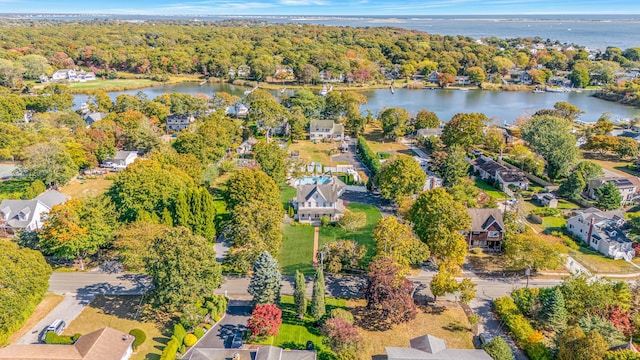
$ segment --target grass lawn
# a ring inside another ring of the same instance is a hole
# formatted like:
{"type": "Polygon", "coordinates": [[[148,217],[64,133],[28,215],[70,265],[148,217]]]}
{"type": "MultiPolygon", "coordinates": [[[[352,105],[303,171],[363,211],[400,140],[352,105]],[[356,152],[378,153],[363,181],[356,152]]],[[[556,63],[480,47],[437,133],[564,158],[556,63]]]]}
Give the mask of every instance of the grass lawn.
{"type": "MultiPolygon", "coordinates": [[[[582,157],[599,165],[605,170],[615,173],[619,176],[623,176],[632,175],[638,176],[638,173],[631,170],[627,168],[627,165],[632,164],[634,161],[624,161],[620,160],[617,156],[609,155],[601,155],[595,152],[588,152],[582,151],[582,157]]],[[[609,176],[606,173],[605,176],[609,176]]]]}
{"type": "Polygon", "coordinates": [[[386,353],[384,347],[408,347],[410,339],[422,335],[429,334],[440,338],[445,339],[447,347],[461,349],[473,349],[473,337],[472,328],[463,310],[457,304],[441,309],[441,312],[433,313],[428,313],[420,309],[416,318],[409,322],[396,325],[392,329],[385,331],[369,331],[358,328],[363,337],[364,341],[360,355],[360,359],[371,359],[376,355],[382,355],[386,353]]]}
{"type": "Polygon", "coordinates": [[[593,273],[603,274],[626,273],[635,273],[640,272],[640,269],[637,268],[623,260],[614,260],[606,257],[592,249],[582,246],[581,245],[579,250],[570,249],[568,254],[572,257],[586,268],[593,273]]]}
{"type": "MultiPolygon", "coordinates": [[[[283,240],[280,252],[279,261],[284,274],[294,274],[297,269],[307,275],[311,275],[315,272],[312,265],[313,259],[313,226],[296,226],[288,224],[283,226],[283,240]]],[[[368,221],[364,227],[354,232],[349,232],[337,226],[321,227],[319,237],[319,249],[327,242],[339,240],[352,240],[366,247],[367,251],[365,258],[365,262],[369,262],[375,255],[375,245],[372,237],[372,233],[376,224],[382,217],[378,209],[372,206],[356,203],[351,203],[347,205],[347,209],[356,212],[364,212],[368,221]]]]}
{"type": "Polygon", "coordinates": [[[543,225],[545,233],[549,233],[555,231],[561,231],[563,226],[565,226],[567,222],[567,220],[561,216],[545,216],[547,217],[543,217],[542,227],[543,225]]]}
{"type": "Polygon", "coordinates": [[[29,187],[32,181],[27,179],[13,179],[9,180],[0,182],[0,200],[5,199],[20,199],[25,190],[29,187]]]}
{"type": "Polygon", "coordinates": [[[132,356],[131,360],[159,360],[162,349],[169,339],[163,335],[161,326],[155,323],[134,320],[136,310],[140,302],[140,296],[97,296],[92,302],[64,331],[64,335],[72,335],[76,333],[85,334],[98,330],[104,327],[110,327],[126,333],[135,328],[143,330],[146,334],[146,340],[138,349],[136,353],[132,356]]]}
{"type": "MultiPolygon", "coordinates": [[[[299,157],[307,163],[314,162],[318,162],[326,166],[334,166],[340,164],[349,164],[346,162],[334,162],[329,154],[330,151],[338,148],[340,144],[339,142],[320,142],[314,143],[308,140],[300,140],[291,144],[288,149],[290,153],[295,151],[299,152],[299,157]]],[[[340,151],[336,151],[334,155],[338,155],[340,151]]]]}
{"type": "Polygon", "coordinates": [[[405,145],[399,142],[384,138],[383,134],[382,129],[379,125],[375,124],[368,124],[366,127],[363,135],[367,141],[372,150],[377,153],[379,152],[394,153],[401,153],[406,155],[413,156],[413,152],[405,145]]]}
{"type": "Polygon", "coordinates": [[[150,87],[192,81],[200,81],[196,76],[170,76],[168,82],[160,82],[149,79],[137,79],[135,74],[119,73],[119,76],[125,77],[127,78],[104,80],[100,79],[83,83],[77,82],[66,84],[73,93],[85,93],[97,90],[103,90],[108,92],[140,89],[150,87]]]}
{"type": "Polygon", "coordinates": [[[488,183],[483,180],[479,178],[476,178],[474,184],[475,182],[476,188],[477,187],[491,197],[499,201],[501,201],[499,200],[505,201],[508,197],[505,193],[488,184],[488,183]]]}
{"type": "Polygon", "coordinates": [[[74,198],[79,198],[104,194],[109,189],[113,183],[113,180],[106,179],[105,175],[94,178],[86,178],[83,180],[74,179],[60,189],[61,192],[74,198]]]}
{"type": "MultiPolygon", "coordinates": [[[[315,326],[313,319],[306,315],[304,319],[299,319],[297,315],[292,296],[282,296],[279,308],[282,310],[282,324],[277,335],[258,342],[260,344],[267,344],[290,349],[305,349],[306,344],[309,340],[313,342],[318,353],[327,352],[331,352],[330,348],[323,344],[323,337],[320,333],[319,329],[315,326]]],[[[344,299],[339,299],[326,297],[327,313],[334,308],[346,308],[346,303],[344,299]]]]}
{"type": "Polygon", "coordinates": [[[296,188],[290,186],[286,184],[281,184],[280,187],[280,198],[284,209],[287,209],[287,206],[290,200],[294,198],[296,195],[296,188]]]}
{"type": "Polygon", "coordinates": [[[506,259],[504,255],[492,254],[488,254],[483,252],[476,254],[472,252],[469,252],[467,257],[469,262],[473,267],[477,271],[493,272],[494,271],[503,271],[507,268],[506,259]]]}
{"type": "Polygon", "coordinates": [[[50,293],[46,293],[42,301],[37,305],[34,311],[21,328],[10,336],[8,340],[9,343],[12,343],[18,340],[28,332],[32,330],[34,326],[43,319],[63,300],[64,296],[58,294],[50,293]]]}

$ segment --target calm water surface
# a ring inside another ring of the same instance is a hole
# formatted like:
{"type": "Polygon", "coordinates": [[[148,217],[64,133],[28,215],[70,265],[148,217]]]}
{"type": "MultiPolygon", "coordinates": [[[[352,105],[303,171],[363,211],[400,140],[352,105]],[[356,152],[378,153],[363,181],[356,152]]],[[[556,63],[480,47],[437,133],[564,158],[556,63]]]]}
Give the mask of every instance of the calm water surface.
{"type": "MultiPolygon", "coordinates": [[[[585,112],[579,119],[588,122],[594,122],[604,113],[610,113],[613,120],[640,117],[640,109],[591,97],[589,92],[575,93],[546,93],[491,91],[471,90],[467,91],[453,90],[420,90],[396,89],[394,95],[386,89],[363,91],[367,98],[367,104],[362,106],[363,112],[369,110],[376,114],[386,107],[401,107],[414,114],[421,109],[427,109],[436,113],[442,121],[447,121],[457,113],[477,112],[486,114],[489,118],[493,118],[496,124],[512,123],[517,118],[522,115],[531,115],[540,109],[552,108],[554,103],[561,101],[565,101],[575,105],[585,112]]],[[[246,88],[225,84],[208,84],[201,86],[195,83],[184,83],[120,92],[108,93],[114,101],[119,94],[127,94],[134,95],[140,91],[144,93],[151,99],[163,94],[175,92],[189,94],[204,94],[211,96],[218,91],[224,91],[241,97],[246,88]]],[[[84,95],[76,95],[74,106],[78,107],[88,98],[84,95]]],[[[293,95],[293,91],[287,91],[282,95],[279,90],[272,93],[279,97],[293,95]]]]}

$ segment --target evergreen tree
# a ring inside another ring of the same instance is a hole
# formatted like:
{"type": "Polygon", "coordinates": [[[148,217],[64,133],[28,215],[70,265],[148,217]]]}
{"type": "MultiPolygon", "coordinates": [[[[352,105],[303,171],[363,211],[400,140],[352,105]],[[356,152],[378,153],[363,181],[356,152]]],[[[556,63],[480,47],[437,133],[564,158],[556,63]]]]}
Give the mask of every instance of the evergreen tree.
{"type": "Polygon", "coordinates": [[[173,225],[173,220],[170,211],[166,208],[164,208],[161,215],[161,223],[169,227],[172,227],[173,225]]]}
{"type": "Polygon", "coordinates": [[[209,240],[211,240],[215,237],[216,233],[215,226],[215,222],[216,212],[212,195],[209,192],[206,188],[201,188],[201,195],[202,196],[201,203],[201,212],[203,224],[202,229],[202,235],[209,240]]]}
{"type": "Polygon", "coordinates": [[[191,228],[193,233],[200,235],[202,235],[202,224],[203,224],[201,211],[201,199],[200,192],[197,188],[193,190],[189,190],[187,197],[189,205],[189,209],[191,214],[189,227],[191,228]]]}
{"type": "Polygon", "coordinates": [[[184,226],[189,227],[191,219],[191,214],[187,200],[187,195],[184,191],[180,191],[177,195],[174,204],[174,225],[179,226],[184,226]]]}
{"type": "Polygon", "coordinates": [[[545,321],[545,325],[551,330],[558,332],[563,330],[566,328],[568,315],[565,305],[564,297],[561,290],[557,287],[551,290],[543,300],[542,309],[541,313],[545,321]]]}
{"type": "Polygon", "coordinates": [[[298,316],[300,319],[304,318],[306,311],[307,304],[306,293],[306,285],[304,275],[300,272],[296,270],[295,284],[294,297],[294,301],[298,316]]]}
{"type": "Polygon", "coordinates": [[[483,349],[490,355],[492,359],[497,360],[514,360],[514,356],[509,346],[503,338],[498,336],[491,341],[483,345],[483,349]]]}
{"type": "Polygon", "coordinates": [[[596,199],[596,206],[604,210],[614,210],[620,208],[623,199],[619,191],[614,182],[608,182],[602,186],[595,191],[596,199]]]}
{"type": "Polygon", "coordinates": [[[325,298],[325,285],[323,271],[320,266],[317,270],[316,275],[314,280],[312,298],[311,303],[311,307],[310,311],[312,316],[316,321],[321,319],[325,315],[326,311],[325,298]]]}
{"type": "Polygon", "coordinates": [[[257,305],[270,304],[277,304],[280,299],[281,275],[277,261],[271,256],[269,252],[265,251],[258,258],[254,264],[253,268],[253,272],[248,289],[249,294],[253,296],[253,303],[257,305]]]}

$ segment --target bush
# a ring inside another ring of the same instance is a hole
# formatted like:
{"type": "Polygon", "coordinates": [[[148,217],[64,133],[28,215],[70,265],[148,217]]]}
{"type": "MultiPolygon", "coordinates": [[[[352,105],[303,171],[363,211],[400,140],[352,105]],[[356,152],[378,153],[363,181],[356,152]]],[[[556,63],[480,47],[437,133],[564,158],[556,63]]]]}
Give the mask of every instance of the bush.
{"type": "Polygon", "coordinates": [[[146,334],[143,330],[139,329],[135,328],[137,329],[133,329],[128,333],[133,336],[134,336],[135,339],[133,343],[133,349],[135,350],[146,341],[146,334]]]}
{"type": "Polygon", "coordinates": [[[534,214],[530,214],[528,215],[528,219],[531,223],[538,224],[542,224],[543,222],[543,220],[541,216],[534,214]]]}
{"type": "Polygon", "coordinates": [[[330,318],[338,318],[342,319],[351,324],[355,323],[354,322],[354,317],[349,311],[339,308],[335,308],[331,310],[330,314],[330,318]]]}
{"type": "Polygon", "coordinates": [[[357,212],[347,211],[338,222],[339,226],[344,229],[352,232],[358,230],[366,225],[366,214],[362,212],[357,212]]]}
{"type": "Polygon", "coordinates": [[[184,345],[188,347],[190,347],[196,344],[198,340],[198,338],[193,334],[187,334],[184,339],[184,345]]]}
{"type": "Polygon", "coordinates": [[[543,217],[550,216],[556,216],[560,214],[562,210],[555,208],[544,207],[540,208],[536,208],[530,212],[532,214],[539,215],[543,217]]]}
{"type": "Polygon", "coordinates": [[[180,324],[176,324],[175,326],[174,324],[173,335],[176,340],[177,344],[182,344],[186,335],[186,331],[182,325],[180,324]]]}
{"type": "Polygon", "coordinates": [[[320,220],[321,226],[326,227],[326,226],[330,225],[331,222],[329,217],[327,215],[323,215],[320,220]]]}
{"type": "Polygon", "coordinates": [[[471,325],[475,325],[479,323],[479,318],[478,314],[477,314],[473,313],[475,314],[470,314],[468,317],[469,322],[471,325]]]}
{"type": "Polygon", "coordinates": [[[205,322],[204,327],[206,330],[210,330],[212,326],[210,325],[212,324],[206,323],[205,322]]]}
{"type": "Polygon", "coordinates": [[[204,336],[205,332],[203,328],[198,328],[194,330],[193,334],[197,339],[201,339],[204,336]]]}
{"type": "Polygon", "coordinates": [[[543,338],[542,334],[534,330],[532,326],[529,322],[522,314],[512,299],[507,296],[493,300],[496,312],[512,333],[515,339],[527,353],[531,359],[538,360],[549,360],[553,359],[550,349],[542,342],[543,338]]]}
{"type": "Polygon", "coordinates": [[[495,337],[493,340],[483,345],[483,349],[487,352],[492,359],[497,360],[513,360],[514,356],[509,346],[502,337],[495,337]]]}
{"type": "Polygon", "coordinates": [[[473,254],[474,254],[478,255],[483,253],[483,249],[479,248],[473,248],[469,251],[473,254]]]}
{"type": "Polygon", "coordinates": [[[169,341],[163,350],[161,355],[160,360],[175,360],[176,358],[179,347],[177,339],[173,335],[170,341],[169,341]]]}
{"type": "Polygon", "coordinates": [[[79,333],[75,333],[72,337],[71,335],[71,339],[73,342],[74,343],[83,335],[79,333]]]}
{"type": "Polygon", "coordinates": [[[204,315],[198,306],[191,305],[187,305],[182,309],[182,313],[179,319],[180,324],[182,325],[184,329],[191,329],[198,325],[203,319],[207,312],[204,308],[204,315]]]}
{"type": "Polygon", "coordinates": [[[379,172],[380,168],[380,162],[378,157],[369,146],[365,138],[361,136],[358,136],[357,141],[357,148],[358,152],[363,162],[371,171],[374,176],[379,172]]]}
{"type": "Polygon", "coordinates": [[[70,345],[74,343],[74,341],[71,336],[65,336],[59,335],[52,331],[50,331],[46,333],[45,342],[46,344],[61,345],[70,345]]]}

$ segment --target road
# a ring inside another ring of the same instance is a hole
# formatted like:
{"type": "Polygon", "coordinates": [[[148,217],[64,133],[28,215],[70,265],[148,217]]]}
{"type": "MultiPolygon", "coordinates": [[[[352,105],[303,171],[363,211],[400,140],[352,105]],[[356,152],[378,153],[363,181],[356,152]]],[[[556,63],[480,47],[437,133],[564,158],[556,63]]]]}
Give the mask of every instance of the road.
{"type": "Polygon", "coordinates": [[[89,305],[96,295],[136,295],[142,293],[151,286],[147,276],[135,274],[112,274],[100,272],[70,273],[62,273],[54,272],[49,281],[49,292],[64,295],[64,300],[33,328],[15,343],[20,344],[38,343],[38,337],[44,328],[57,319],[62,319],[68,325],[89,305]]]}

